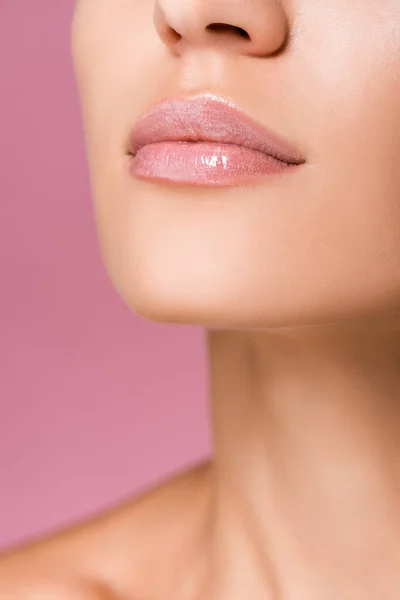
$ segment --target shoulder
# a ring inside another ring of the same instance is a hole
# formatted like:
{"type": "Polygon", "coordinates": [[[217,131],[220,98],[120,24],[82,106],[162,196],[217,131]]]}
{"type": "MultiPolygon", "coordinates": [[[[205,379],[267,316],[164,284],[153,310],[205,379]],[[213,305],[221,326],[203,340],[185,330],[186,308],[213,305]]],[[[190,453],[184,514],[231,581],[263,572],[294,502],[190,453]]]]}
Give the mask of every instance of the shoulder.
{"type": "Polygon", "coordinates": [[[166,578],[171,569],[165,562],[165,549],[172,561],[173,544],[179,553],[189,531],[193,533],[204,505],[208,464],[202,463],[143,491],[135,497],[82,522],[0,554],[0,600],[119,600],[126,597],[136,598],[135,590],[145,591],[148,598],[157,595],[152,593],[152,576],[147,581],[146,574],[153,572],[155,564],[161,579],[161,573],[164,569],[166,578]]]}
{"type": "MultiPolygon", "coordinates": [[[[28,544],[21,548],[17,548],[0,555],[0,600],[117,600],[107,585],[89,576],[85,577],[85,569],[80,567],[79,560],[82,551],[79,547],[79,536],[76,540],[75,555],[74,550],[69,541],[60,536],[54,535],[45,540],[28,544]]],[[[84,547],[84,532],[81,539],[84,547]]]]}
{"type": "Polygon", "coordinates": [[[0,600],[97,600],[117,600],[115,596],[110,594],[108,590],[103,590],[90,585],[74,583],[36,582],[29,583],[27,580],[22,586],[20,582],[16,582],[0,583],[0,600]]]}

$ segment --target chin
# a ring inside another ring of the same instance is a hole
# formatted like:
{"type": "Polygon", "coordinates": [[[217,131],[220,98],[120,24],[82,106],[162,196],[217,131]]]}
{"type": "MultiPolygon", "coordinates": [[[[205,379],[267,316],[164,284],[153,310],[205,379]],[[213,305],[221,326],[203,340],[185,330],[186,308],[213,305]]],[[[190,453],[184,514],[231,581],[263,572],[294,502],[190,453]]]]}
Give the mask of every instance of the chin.
{"type": "Polygon", "coordinates": [[[235,302],[218,293],[216,289],[205,288],[201,286],[186,286],[178,282],[163,285],[158,281],[156,285],[153,279],[141,280],[129,290],[119,290],[122,299],[131,310],[138,315],[148,320],[156,322],[213,327],[233,328],[237,326],[246,328],[248,320],[235,306],[235,302]]]}
{"type": "Polygon", "coordinates": [[[283,234],[271,227],[267,243],[254,222],[246,223],[239,210],[240,222],[224,216],[228,210],[218,212],[218,203],[212,215],[207,214],[205,203],[196,208],[186,198],[184,206],[172,203],[173,209],[167,208],[158,196],[133,205],[129,218],[113,219],[112,214],[98,220],[103,261],[114,287],[125,304],[136,314],[150,321],[200,326],[222,329],[270,329],[322,325],[377,316],[399,308],[400,285],[389,268],[387,278],[382,278],[382,269],[360,269],[358,262],[349,265],[344,279],[342,260],[333,261],[334,246],[328,244],[319,250],[320,269],[315,267],[315,252],[311,252],[307,244],[282,243],[283,234]]]}
{"type": "MultiPolygon", "coordinates": [[[[317,321],[318,310],[314,307],[307,308],[285,302],[277,302],[273,293],[259,302],[251,290],[245,288],[241,290],[225,281],[194,282],[192,277],[191,282],[164,277],[160,279],[142,277],[134,281],[130,280],[129,288],[118,286],[117,291],[127,306],[140,317],[156,322],[200,326],[210,328],[239,330],[258,329],[271,329],[279,327],[290,327],[313,324],[317,321]]],[[[326,321],[328,316],[326,312],[320,316],[320,321],[326,321]]]]}
{"type": "Polygon", "coordinates": [[[200,284],[185,284],[181,281],[168,281],[165,276],[162,281],[149,278],[142,278],[133,282],[131,279],[129,289],[116,286],[117,291],[127,306],[140,317],[155,322],[199,326],[214,329],[237,330],[267,330],[311,327],[376,319],[393,314],[394,307],[390,302],[386,304],[362,303],[358,305],[341,304],[334,301],[327,303],[313,301],[306,293],[293,298],[293,294],[280,296],[277,290],[271,290],[265,297],[256,296],[252,290],[230,287],[227,282],[221,281],[217,284],[210,281],[208,285],[200,284]]]}

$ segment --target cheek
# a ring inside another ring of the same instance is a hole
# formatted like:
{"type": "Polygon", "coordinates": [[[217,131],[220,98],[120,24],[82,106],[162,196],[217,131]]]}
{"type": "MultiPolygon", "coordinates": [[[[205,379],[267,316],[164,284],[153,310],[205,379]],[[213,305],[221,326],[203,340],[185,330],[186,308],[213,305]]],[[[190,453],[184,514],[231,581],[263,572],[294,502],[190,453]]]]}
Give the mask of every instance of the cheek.
{"type": "Polygon", "coordinates": [[[338,244],[330,250],[339,257],[341,247],[346,266],[366,267],[381,256],[383,269],[391,256],[391,266],[397,268],[398,260],[394,261],[400,242],[398,227],[400,212],[400,30],[400,3],[386,4],[386,10],[380,10],[378,5],[363,12],[359,3],[343,6],[343,14],[347,18],[339,18],[340,0],[334,5],[328,1],[324,5],[324,16],[318,14],[317,5],[314,20],[306,14],[299,26],[302,31],[296,50],[301,58],[296,68],[304,75],[302,90],[297,99],[304,125],[303,136],[310,148],[310,160],[316,174],[309,192],[315,200],[310,208],[318,219],[319,229],[327,233],[327,240],[338,244]]]}
{"type": "Polygon", "coordinates": [[[172,71],[167,67],[160,72],[160,43],[152,22],[153,2],[149,0],[82,0],[75,15],[72,39],[74,62],[80,97],[89,165],[94,188],[100,192],[94,198],[103,197],[101,189],[108,184],[108,177],[113,177],[120,162],[124,157],[130,129],[138,117],[152,102],[152,93],[154,98],[170,85],[172,71]]]}
{"type": "Polygon", "coordinates": [[[304,139],[318,160],[318,151],[324,142],[347,144],[356,145],[360,135],[366,137],[383,126],[398,122],[400,113],[400,2],[396,0],[382,0],[383,7],[376,3],[341,0],[325,0],[321,3],[314,0],[303,0],[307,8],[296,21],[297,34],[291,50],[292,54],[288,61],[292,68],[284,76],[295,83],[295,97],[291,109],[299,105],[298,116],[305,119],[304,139]]]}

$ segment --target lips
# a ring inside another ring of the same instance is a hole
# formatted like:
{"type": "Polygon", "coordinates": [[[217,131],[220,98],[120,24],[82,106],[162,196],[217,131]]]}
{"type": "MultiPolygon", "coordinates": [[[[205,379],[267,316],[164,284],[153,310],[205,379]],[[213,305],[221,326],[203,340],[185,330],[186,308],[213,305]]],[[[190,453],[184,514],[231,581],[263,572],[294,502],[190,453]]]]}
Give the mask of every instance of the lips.
{"type": "Polygon", "coordinates": [[[260,125],[232,104],[213,96],[204,96],[193,99],[174,98],[164,101],[139,118],[132,131],[129,140],[129,152],[132,156],[130,171],[132,175],[141,178],[196,185],[234,185],[262,179],[267,175],[282,173],[299,166],[305,162],[299,151],[275,132],[260,125]]]}

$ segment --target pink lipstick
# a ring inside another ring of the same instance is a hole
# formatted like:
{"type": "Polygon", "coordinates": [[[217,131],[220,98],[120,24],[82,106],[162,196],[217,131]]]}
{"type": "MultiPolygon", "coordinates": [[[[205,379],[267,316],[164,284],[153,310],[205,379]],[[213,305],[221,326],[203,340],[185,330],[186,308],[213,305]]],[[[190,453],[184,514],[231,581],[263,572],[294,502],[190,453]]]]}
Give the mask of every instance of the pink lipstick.
{"type": "Polygon", "coordinates": [[[296,149],[274,132],[261,126],[232,104],[213,96],[203,96],[193,99],[176,98],[164,101],[139,118],[134,127],[129,140],[129,152],[131,156],[129,171],[134,177],[156,181],[198,186],[234,186],[263,180],[272,175],[281,175],[297,169],[305,160],[296,149]]]}

